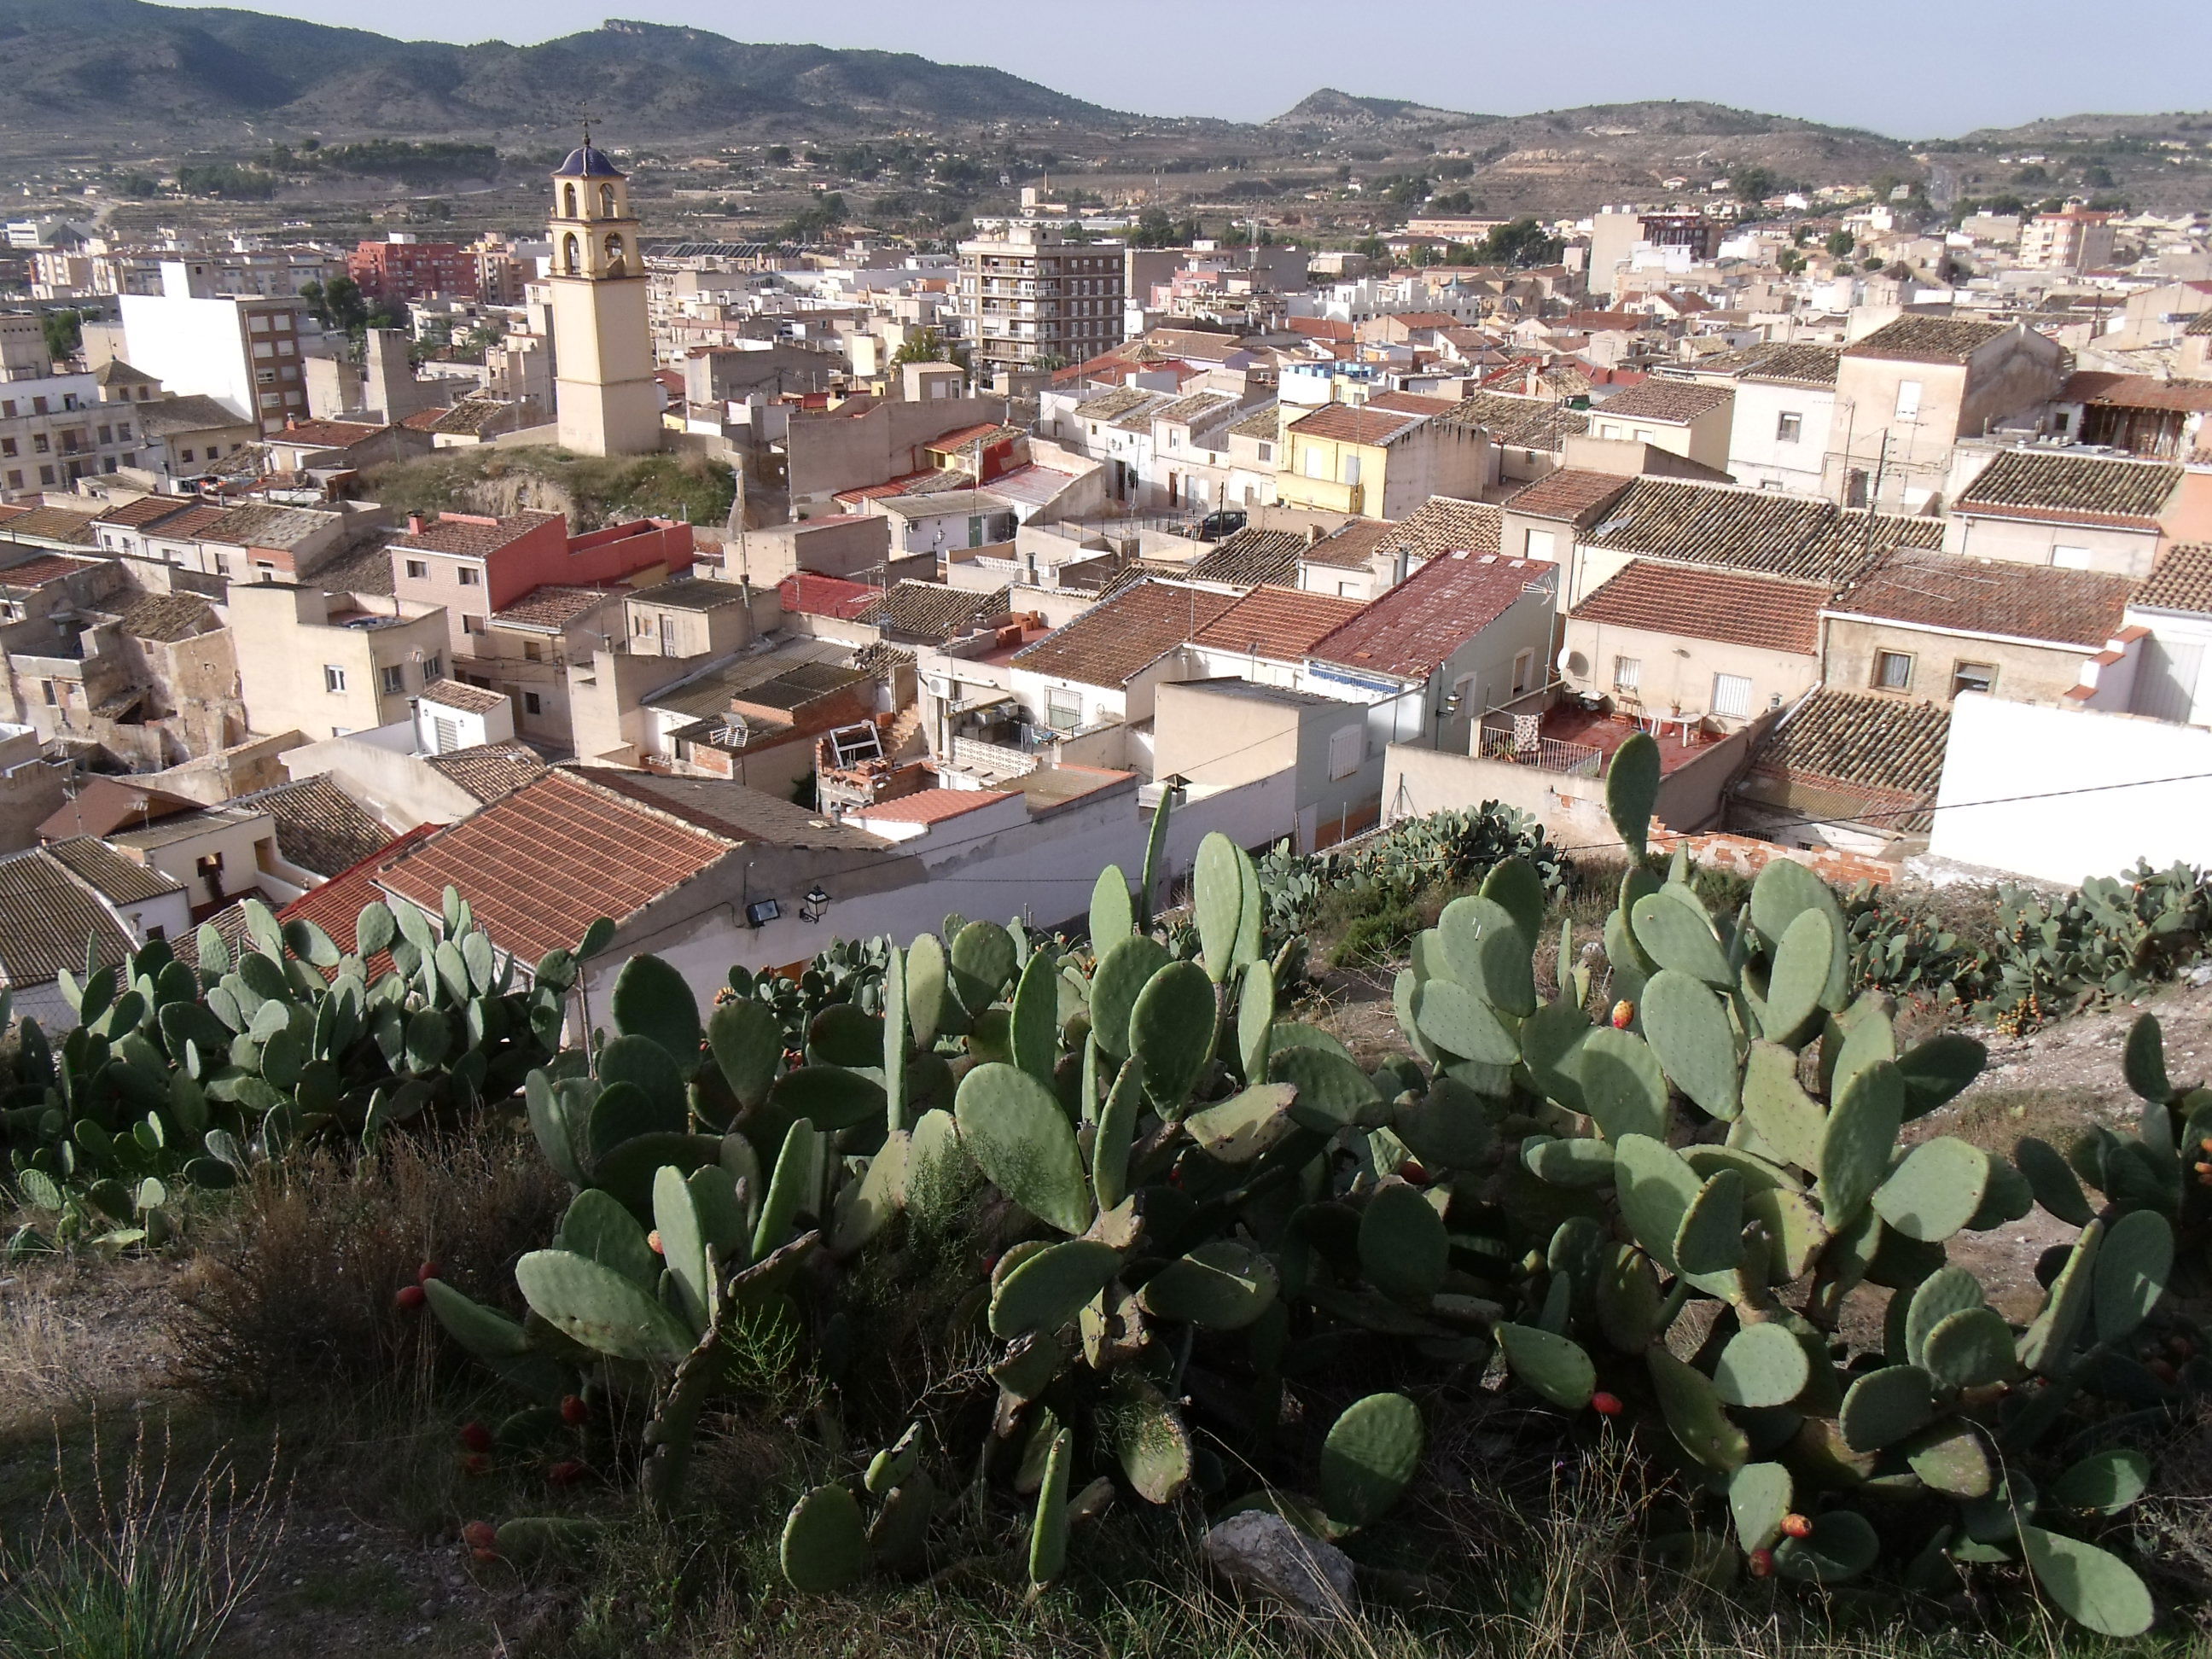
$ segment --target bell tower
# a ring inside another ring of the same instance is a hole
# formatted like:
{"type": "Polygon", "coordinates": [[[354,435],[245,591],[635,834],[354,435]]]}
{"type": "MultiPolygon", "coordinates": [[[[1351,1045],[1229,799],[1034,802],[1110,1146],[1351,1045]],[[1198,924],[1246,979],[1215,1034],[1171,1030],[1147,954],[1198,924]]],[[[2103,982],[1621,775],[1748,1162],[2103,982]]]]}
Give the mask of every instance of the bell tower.
{"type": "Polygon", "coordinates": [[[555,173],[550,278],[558,442],[574,453],[599,456],[649,453],[661,447],[660,395],[653,374],[646,275],[640,249],[638,222],[631,216],[627,179],[605,153],[592,146],[587,126],[583,141],[555,173]]]}

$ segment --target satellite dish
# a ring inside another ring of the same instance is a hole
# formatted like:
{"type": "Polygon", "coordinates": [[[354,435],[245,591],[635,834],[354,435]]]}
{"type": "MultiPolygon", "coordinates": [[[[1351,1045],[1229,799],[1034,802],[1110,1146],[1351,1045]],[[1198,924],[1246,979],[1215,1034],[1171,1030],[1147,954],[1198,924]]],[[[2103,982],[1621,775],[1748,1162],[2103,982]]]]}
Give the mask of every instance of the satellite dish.
{"type": "Polygon", "coordinates": [[[1575,654],[1571,647],[1563,647],[1557,655],[1556,665],[1560,672],[1565,673],[1570,671],[1575,654]]]}

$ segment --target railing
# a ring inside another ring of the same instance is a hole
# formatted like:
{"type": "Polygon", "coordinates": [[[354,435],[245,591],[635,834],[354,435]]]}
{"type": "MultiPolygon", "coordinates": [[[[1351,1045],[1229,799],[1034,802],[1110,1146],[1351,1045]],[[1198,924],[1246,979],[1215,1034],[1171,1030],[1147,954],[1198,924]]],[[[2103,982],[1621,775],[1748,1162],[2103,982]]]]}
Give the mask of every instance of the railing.
{"type": "Polygon", "coordinates": [[[1543,770],[1577,776],[1594,777],[1601,775],[1605,751],[1600,748],[1538,736],[1530,743],[1519,742],[1511,726],[1486,724],[1478,728],[1476,752],[1479,757],[1529,766],[1543,770]]]}

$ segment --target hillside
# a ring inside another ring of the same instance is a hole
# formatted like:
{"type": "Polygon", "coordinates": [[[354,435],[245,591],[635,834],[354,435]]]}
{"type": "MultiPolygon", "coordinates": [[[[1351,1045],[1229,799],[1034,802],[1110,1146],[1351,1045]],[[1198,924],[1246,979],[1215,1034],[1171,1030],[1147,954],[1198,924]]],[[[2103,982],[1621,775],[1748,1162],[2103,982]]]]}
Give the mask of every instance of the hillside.
{"type": "Polygon", "coordinates": [[[1110,121],[1112,112],[993,69],[940,64],[912,54],[737,42],[704,30],[623,21],[535,46],[398,41],[374,33],[226,9],[160,7],[133,0],[0,0],[0,46],[11,58],[11,73],[0,86],[0,133],[76,129],[79,135],[213,141],[240,136],[248,120],[260,131],[426,137],[571,129],[580,115],[578,89],[589,88],[590,114],[630,137],[652,138],[740,127],[764,119],[787,129],[848,130],[855,115],[882,125],[942,125],[1001,120],[1110,121]]]}

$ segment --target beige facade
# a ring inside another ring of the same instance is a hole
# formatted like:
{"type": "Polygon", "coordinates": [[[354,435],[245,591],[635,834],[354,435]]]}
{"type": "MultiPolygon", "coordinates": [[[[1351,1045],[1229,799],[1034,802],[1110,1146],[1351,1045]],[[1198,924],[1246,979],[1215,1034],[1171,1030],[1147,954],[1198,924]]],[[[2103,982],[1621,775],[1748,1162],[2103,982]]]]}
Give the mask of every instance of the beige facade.
{"type": "Polygon", "coordinates": [[[297,731],[311,740],[377,728],[408,719],[410,699],[442,674],[447,623],[444,609],[376,595],[330,594],[313,587],[239,583],[229,591],[229,621],[237,653],[240,685],[249,720],[256,732],[297,731]]]}
{"type": "Polygon", "coordinates": [[[1910,626],[1889,621],[1831,615],[1826,619],[1825,681],[1838,689],[1875,691],[1918,702],[1949,702],[1962,691],[1984,691],[2008,701],[2055,706],[2080,681],[2083,661],[2102,645],[2087,650],[2060,644],[1910,626]]]}
{"type": "Polygon", "coordinates": [[[1367,706],[1238,678],[1161,684],[1155,696],[1154,776],[1180,776],[1203,788],[1240,787],[1287,771],[1292,779],[1290,821],[1276,833],[1292,838],[1297,851],[1307,854],[1372,826],[1381,809],[1382,751],[1369,752],[1367,706]]]}
{"type": "MultiPolygon", "coordinates": [[[[1686,420],[1664,420],[1630,415],[1609,417],[1602,403],[1590,410],[1589,434],[1595,439],[1640,444],[1724,471],[1728,464],[1733,422],[1732,400],[1723,400],[1686,420]]],[[[1568,459],[1569,465],[1590,465],[1587,456],[1568,459]]]]}
{"type": "Polygon", "coordinates": [[[1737,718],[1753,718],[1794,702],[1820,680],[1820,659],[1814,655],[1596,623],[1570,616],[1565,622],[1565,669],[1562,677],[1571,690],[1605,696],[1635,695],[1647,714],[1707,715],[1723,708],[1748,711],[1737,718]]]}
{"type": "Polygon", "coordinates": [[[1830,442],[1823,469],[1822,494],[1844,504],[1917,512],[1943,489],[1954,447],[1963,438],[1983,435],[2002,420],[2048,401],[2062,385],[2062,351],[2057,344],[2022,325],[1999,332],[1962,356],[1860,355],[1847,348],[1839,360],[1830,442]]]}
{"type": "Polygon", "coordinates": [[[960,242],[957,307],[963,341],[979,376],[1086,361],[1118,343],[1122,337],[1125,285],[1124,250],[1119,244],[1070,244],[1057,227],[1014,224],[1000,236],[960,242]]]}

